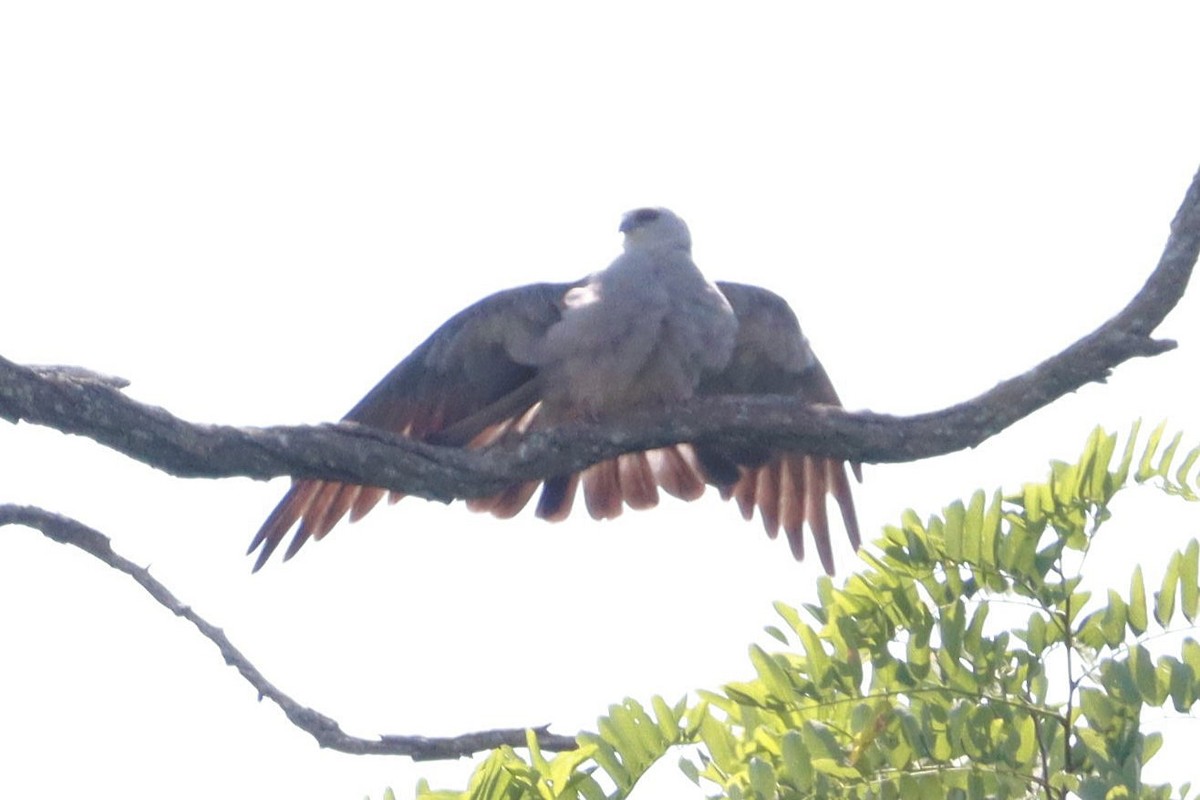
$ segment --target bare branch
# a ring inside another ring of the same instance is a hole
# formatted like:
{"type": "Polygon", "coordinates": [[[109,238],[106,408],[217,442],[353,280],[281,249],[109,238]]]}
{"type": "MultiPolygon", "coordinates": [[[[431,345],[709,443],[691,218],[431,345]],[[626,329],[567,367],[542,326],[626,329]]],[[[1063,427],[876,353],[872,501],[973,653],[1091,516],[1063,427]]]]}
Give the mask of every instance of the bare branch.
{"type": "MultiPolygon", "coordinates": [[[[400,755],[422,760],[461,758],[504,745],[525,747],[525,728],[496,729],[443,737],[384,735],[376,739],[365,739],[345,734],[336,721],[315,710],[299,704],[268,681],[227,638],[222,630],[210,624],[177,598],[146,570],[114,552],[108,537],[76,520],[34,507],[0,504],[0,525],[19,525],[31,528],[58,542],[75,546],[135,580],[160,604],[176,615],[189,621],[219,649],[226,663],[233,667],[254,687],[260,698],[267,698],[280,707],[291,722],[314,737],[320,746],[352,754],[400,755]]],[[[579,746],[573,737],[549,733],[547,725],[533,729],[541,746],[548,750],[570,750],[579,746]]]]}
{"type": "Polygon", "coordinates": [[[71,368],[24,368],[0,358],[0,417],[52,427],[66,433],[80,434],[169,473],[187,477],[244,476],[263,479],[284,475],[374,485],[437,500],[488,495],[516,481],[573,471],[620,453],[686,441],[786,444],[799,450],[869,463],[912,461],[973,447],[1027,415],[1090,382],[1103,381],[1118,365],[1134,357],[1158,355],[1176,344],[1149,336],[1183,296],[1200,248],[1200,173],[1196,175],[1175,218],[1163,256],[1141,290],[1120,313],[1058,354],[970,400],[942,410],[906,417],[800,405],[793,397],[707,398],[659,412],[631,415],[617,426],[577,425],[536,433],[517,443],[473,451],[427,445],[382,432],[346,424],[255,429],[192,424],[162,409],[137,403],[119,392],[120,383],[71,368]]]}

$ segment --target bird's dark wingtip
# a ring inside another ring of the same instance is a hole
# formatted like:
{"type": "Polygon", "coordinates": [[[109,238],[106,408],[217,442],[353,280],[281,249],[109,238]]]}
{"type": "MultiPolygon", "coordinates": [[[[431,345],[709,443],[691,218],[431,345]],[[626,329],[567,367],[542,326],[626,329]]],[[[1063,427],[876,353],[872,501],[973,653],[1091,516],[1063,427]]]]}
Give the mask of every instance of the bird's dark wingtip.
{"type": "MultiPolygon", "coordinates": [[[[258,572],[265,564],[269,559],[275,547],[268,545],[264,546],[256,559],[251,571],[253,574],[258,572]]],[[[254,544],[247,554],[252,554],[254,550],[254,544]]]]}

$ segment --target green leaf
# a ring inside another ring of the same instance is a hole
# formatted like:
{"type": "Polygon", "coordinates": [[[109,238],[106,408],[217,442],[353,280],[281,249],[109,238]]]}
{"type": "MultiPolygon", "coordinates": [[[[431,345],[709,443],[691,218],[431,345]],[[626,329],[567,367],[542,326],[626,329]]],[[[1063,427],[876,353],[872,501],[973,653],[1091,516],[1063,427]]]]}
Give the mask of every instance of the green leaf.
{"type": "Polygon", "coordinates": [[[586,773],[578,772],[581,765],[592,759],[595,749],[594,745],[584,745],[573,751],[568,751],[557,753],[549,765],[548,776],[558,795],[565,795],[567,787],[577,785],[590,777],[586,773]]]}
{"type": "Polygon", "coordinates": [[[1129,666],[1142,697],[1150,705],[1162,705],[1165,695],[1159,693],[1158,680],[1158,671],[1150,654],[1150,650],[1139,644],[1129,649],[1129,666]]]}
{"type": "Polygon", "coordinates": [[[1000,490],[995,490],[993,494],[980,526],[981,548],[984,564],[990,570],[995,568],[999,561],[1000,522],[1002,517],[1002,496],[1000,490]]]}
{"type": "Polygon", "coordinates": [[[946,650],[938,649],[936,655],[936,661],[940,667],[948,683],[955,688],[968,693],[974,693],[980,690],[979,681],[973,673],[966,668],[946,650]]]}
{"type": "Polygon", "coordinates": [[[750,659],[758,675],[759,680],[763,683],[772,696],[782,701],[789,701],[794,697],[795,693],[787,672],[773,657],[757,645],[750,645],[750,659]]]}
{"type": "Polygon", "coordinates": [[[970,653],[976,653],[981,649],[986,621],[989,615],[990,604],[983,602],[976,607],[971,620],[964,635],[964,646],[970,653]]]}
{"type": "Polygon", "coordinates": [[[680,734],[679,725],[680,717],[686,704],[686,698],[682,700],[672,709],[661,696],[656,695],[651,698],[651,703],[654,710],[654,715],[663,743],[674,743],[680,741],[680,734]]]}
{"type": "Polygon", "coordinates": [[[1176,589],[1181,569],[1181,556],[1177,551],[1171,558],[1163,578],[1161,589],[1156,595],[1155,602],[1155,617],[1159,624],[1165,626],[1169,624],[1174,612],[1176,589]]]}
{"type": "Polygon", "coordinates": [[[547,772],[549,766],[542,754],[538,742],[536,734],[532,729],[526,729],[525,733],[526,747],[530,754],[530,759],[534,768],[541,772],[547,772]]]}
{"type": "Polygon", "coordinates": [[[634,778],[621,762],[614,747],[609,743],[598,736],[590,734],[580,734],[579,741],[595,748],[591,757],[622,791],[627,792],[632,787],[634,778]]]}
{"type": "Polygon", "coordinates": [[[1171,659],[1171,674],[1169,691],[1175,710],[1181,713],[1189,713],[1194,705],[1200,698],[1200,645],[1190,638],[1185,640],[1181,649],[1182,662],[1171,659]]]}
{"type": "Polygon", "coordinates": [[[1157,475],[1164,478],[1169,478],[1169,472],[1171,463],[1182,438],[1182,434],[1177,432],[1164,451],[1160,460],[1159,465],[1156,471],[1157,475]]]}
{"type": "Polygon", "coordinates": [[[940,625],[940,631],[942,646],[952,658],[957,659],[962,655],[962,643],[965,630],[965,618],[966,610],[964,604],[961,600],[942,608],[942,619],[940,625]]]}
{"type": "Polygon", "coordinates": [[[828,655],[815,631],[807,625],[803,625],[797,632],[799,636],[808,660],[808,672],[811,677],[820,684],[824,684],[827,674],[831,669],[831,663],[828,655]]]}
{"type": "Polygon", "coordinates": [[[943,512],[944,516],[943,535],[946,546],[946,556],[956,562],[962,562],[967,559],[964,537],[964,527],[965,509],[961,501],[956,501],[945,507],[943,512]]]}
{"type": "Polygon", "coordinates": [[[702,718],[699,730],[699,734],[712,759],[721,770],[727,773],[737,771],[740,763],[736,754],[737,742],[729,726],[716,719],[712,714],[705,714],[702,718]]]}
{"type": "Polygon", "coordinates": [[[1025,509],[1025,518],[1031,523],[1035,524],[1043,520],[1045,516],[1044,510],[1045,506],[1043,499],[1047,487],[1041,484],[1027,483],[1023,488],[1023,496],[1022,503],[1025,509]]]}
{"type": "Polygon", "coordinates": [[[678,767],[693,784],[700,785],[700,772],[697,766],[689,759],[685,757],[681,757],[678,763],[678,767]]]}
{"type": "Polygon", "coordinates": [[[1124,601],[1116,591],[1108,589],[1108,605],[1104,610],[1101,616],[1101,627],[1106,644],[1111,648],[1115,648],[1124,642],[1128,616],[1127,607],[1124,601]]]}
{"type": "Polygon", "coordinates": [[[1098,426],[1094,431],[1094,436],[1096,441],[1095,456],[1091,464],[1088,477],[1089,485],[1087,490],[1088,496],[1106,502],[1110,498],[1116,487],[1112,486],[1108,469],[1116,448],[1117,438],[1116,434],[1107,434],[1098,426]]]}
{"type": "Polygon", "coordinates": [[[1077,728],[1075,733],[1079,741],[1097,762],[1106,766],[1111,764],[1111,758],[1108,739],[1099,731],[1088,728],[1077,728]]]}
{"type": "Polygon", "coordinates": [[[1197,675],[1200,675],[1200,644],[1190,637],[1184,640],[1181,650],[1182,660],[1187,664],[1195,671],[1197,675]]]}
{"type": "Polygon", "coordinates": [[[1132,426],[1127,441],[1120,464],[1113,476],[1114,487],[1124,486],[1127,481],[1130,468],[1138,441],[1141,424],[1141,420],[1137,420],[1132,426]]]}
{"type": "Polygon", "coordinates": [[[1029,648],[1035,655],[1040,654],[1046,649],[1046,635],[1047,625],[1041,611],[1035,611],[1030,616],[1028,625],[1023,637],[1029,648]]]}
{"type": "Polygon", "coordinates": [[[797,789],[804,790],[811,787],[813,779],[813,770],[809,753],[799,732],[795,730],[789,730],[783,737],[781,743],[781,755],[787,778],[795,785],[797,789]]]}
{"type": "Polygon", "coordinates": [[[765,798],[771,798],[776,795],[778,786],[771,764],[757,757],[752,757],[749,762],[748,769],[748,777],[751,789],[759,796],[765,798]]]}
{"type": "Polygon", "coordinates": [[[1150,761],[1161,748],[1163,743],[1163,738],[1161,733],[1155,732],[1149,732],[1145,737],[1143,741],[1140,761],[1143,763],[1150,761]]]}
{"type": "Polygon", "coordinates": [[[779,614],[793,631],[796,631],[798,627],[804,624],[801,620],[797,609],[787,604],[777,601],[773,605],[774,610],[779,614]]]}
{"type": "Polygon", "coordinates": [[[1106,693],[1097,689],[1084,687],[1079,692],[1079,708],[1089,723],[1089,727],[1102,730],[1108,728],[1112,723],[1117,713],[1117,707],[1106,693]]]}
{"type": "Polygon", "coordinates": [[[1148,624],[1145,586],[1141,566],[1137,565],[1134,570],[1131,580],[1130,593],[1130,599],[1127,611],[1127,619],[1129,627],[1135,636],[1139,636],[1147,630],[1148,624]]]}
{"type": "Polygon", "coordinates": [[[844,756],[840,742],[827,726],[817,722],[809,721],[803,725],[801,732],[805,746],[813,758],[815,769],[817,760],[831,760],[840,762],[844,756]]]}
{"type": "Polygon", "coordinates": [[[1101,684],[1108,691],[1111,698],[1118,702],[1133,706],[1141,703],[1144,699],[1141,695],[1132,671],[1132,665],[1129,659],[1119,661],[1113,660],[1102,663],[1101,672],[1101,684]]]}
{"type": "Polygon", "coordinates": [[[1078,614],[1085,608],[1092,594],[1090,591],[1081,591],[1070,594],[1070,612],[1068,616],[1068,623],[1073,623],[1078,614]]]}
{"type": "Polygon", "coordinates": [[[627,768],[640,772],[660,757],[667,746],[658,728],[637,701],[626,699],[622,704],[610,706],[608,718],[599,720],[599,729],[602,735],[617,748],[627,768]]]}
{"type": "Polygon", "coordinates": [[[910,632],[906,646],[907,667],[917,679],[922,679],[928,674],[931,664],[932,653],[929,644],[929,631],[915,630],[910,632]]]}
{"type": "Polygon", "coordinates": [[[1153,429],[1147,441],[1134,479],[1139,483],[1144,482],[1157,475],[1157,471],[1151,465],[1155,454],[1159,445],[1166,426],[1165,420],[1153,429]]]}
{"type": "Polygon", "coordinates": [[[1036,721],[1032,715],[1024,715],[1019,718],[1016,728],[1019,739],[1019,745],[1013,755],[1017,764],[1022,765],[1034,764],[1038,756],[1038,734],[1036,721]]]}
{"type": "Polygon", "coordinates": [[[1200,447],[1196,447],[1188,452],[1175,474],[1175,482],[1182,487],[1187,487],[1189,483],[1189,474],[1198,459],[1200,459],[1200,447]]]}
{"type": "Polygon", "coordinates": [[[1198,603],[1200,603],[1200,543],[1193,539],[1188,544],[1181,557],[1180,564],[1180,603],[1182,612],[1189,623],[1194,622],[1198,612],[1198,603]]]}

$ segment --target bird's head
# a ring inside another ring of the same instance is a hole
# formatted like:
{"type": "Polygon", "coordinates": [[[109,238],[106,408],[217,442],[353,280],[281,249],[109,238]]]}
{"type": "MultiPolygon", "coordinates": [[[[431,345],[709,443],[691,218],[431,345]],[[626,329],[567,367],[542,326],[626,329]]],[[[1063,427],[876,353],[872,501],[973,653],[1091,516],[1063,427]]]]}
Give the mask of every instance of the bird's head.
{"type": "Polygon", "coordinates": [[[662,208],[640,208],[624,214],[619,230],[625,235],[624,247],[627,251],[633,248],[643,249],[676,248],[690,251],[691,245],[690,231],[684,221],[668,209],[662,208]]]}

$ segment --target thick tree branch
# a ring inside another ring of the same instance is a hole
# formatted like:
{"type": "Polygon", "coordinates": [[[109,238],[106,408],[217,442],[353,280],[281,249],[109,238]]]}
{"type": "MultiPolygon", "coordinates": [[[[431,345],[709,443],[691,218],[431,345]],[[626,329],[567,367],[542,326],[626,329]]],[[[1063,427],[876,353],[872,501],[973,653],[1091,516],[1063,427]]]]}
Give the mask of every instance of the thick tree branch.
{"type": "Polygon", "coordinates": [[[254,429],[190,424],[161,409],[140,404],[123,395],[111,379],[98,379],[78,370],[22,367],[0,358],[0,417],[53,427],[66,433],[83,435],[171,474],[189,477],[270,477],[289,475],[373,485],[435,499],[488,495],[515,481],[571,472],[619,453],[686,441],[710,440],[737,443],[786,444],[800,450],[865,462],[907,462],[973,447],[1022,418],[1090,382],[1103,381],[1115,367],[1134,357],[1158,355],[1176,344],[1149,336],[1183,296],[1200,248],[1200,173],[1196,174],[1175,220],[1163,256],[1141,290],[1117,315],[1058,354],[970,400],[939,411],[905,417],[801,405],[788,397],[718,398],[699,400],[661,412],[631,415],[616,426],[577,425],[536,433],[517,443],[476,451],[438,447],[351,425],[254,429]]]}
{"type": "MultiPolygon", "coordinates": [[[[291,722],[314,737],[320,746],[352,754],[401,755],[418,760],[452,759],[464,757],[504,745],[526,747],[525,728],[487,730],[446,737],[384,735],[375,740],[351,736],[343,732],[337,722],[315,710],[299,704],[268,681],[227,638],[222,630],[212,625],[179,600],[144,568],[137,566],[113,551],[108,537],[76,520],[33,507],[0,504],[0,525],[19,525],[35,529],[57,542],[75,546],[135,580],[160,604],[176,615],[189,621],[219,649],[226,663],[233,667],[254,687],[260,698],[267,698],[280,707],[291,722]]],[[[549,733],[546,725],[533,729],[541,746],[549,750],[569,750],[578,747],[573,737],[549,733]]]]}

